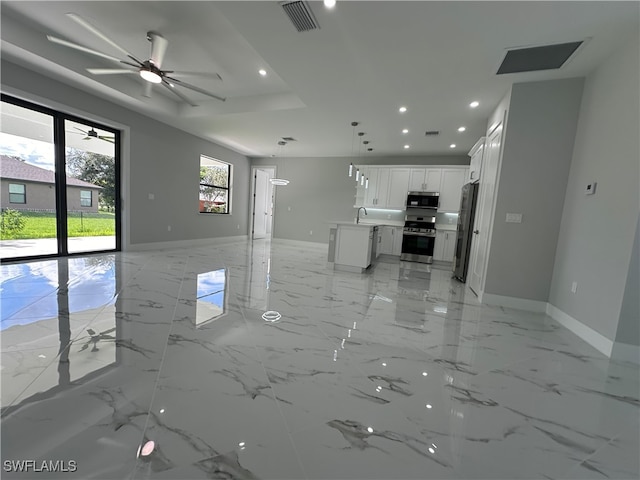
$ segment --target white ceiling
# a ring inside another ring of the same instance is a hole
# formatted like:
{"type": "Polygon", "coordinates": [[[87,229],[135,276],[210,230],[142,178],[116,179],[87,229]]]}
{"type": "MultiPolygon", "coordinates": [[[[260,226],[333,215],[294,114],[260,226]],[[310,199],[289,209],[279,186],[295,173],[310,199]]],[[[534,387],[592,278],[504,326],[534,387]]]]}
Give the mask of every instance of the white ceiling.
{"type": "Polygon", "coordinates": [[[358,153],[358,139],[353,147],[351,121],[357,121],[374,151],[366,155],[403,156],[407,155],[466,154],[485,130],[488,116],[512,83],[584,76],[638,32],[639,2],[517,2],[341,1],[330,11],[319,1],[308,2],[321,29],[299,33],[276,1],[190,2],[2,1],[2,56],[63,81],[250,156],[346,156],[358,153]],[[141,60],[150,57],[146,31],[158,31],[170,42],[162,68],[183,71],[218,72],[223,81],[192,76],[188,82],[228,99],[223,103],[187,89],[181,91],[200,105],[193,108],[157,85],[150,100],[142,95],[144,81],[136,75],[93,76],[84,69],[92,67],[115,67],[110,61],[48,42],[47,33],[120,58],[122,54],[65,16],[69,11],[79,14],[141,60]],[[496,76],[496,71],[507,48],[586,40],[586,44],[561,69],[496,76]],[[279,150],[276,142],[288,135],[298,140],[279,150]],[[425,137],[425,130],[440,130],[439,137],[425,137]],[[481,103],[476,110],[467,105],[474,99],[481,103]],[[402,104],[409,108],[404,115],[397,111],[402,104]],[[257,74],[259,68],[268,70],[265,78],[257,74]],[[411,131],[402,136],[403,127],[411,131]]]}

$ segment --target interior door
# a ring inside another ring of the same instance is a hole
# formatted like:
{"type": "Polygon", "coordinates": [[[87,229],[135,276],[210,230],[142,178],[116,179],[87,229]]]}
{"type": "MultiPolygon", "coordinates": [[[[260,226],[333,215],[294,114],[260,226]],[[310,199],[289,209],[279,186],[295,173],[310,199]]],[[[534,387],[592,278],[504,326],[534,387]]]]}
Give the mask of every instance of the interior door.
{"type": "Polygon", "coordinates": [[[473,229],[471,262],[469,286],[481,298],[489,248],[491,222],[492,222],[499,163],[502,131],[502,123],[493,130],[487,142],[485,156],[485,163],[480,181],[478,207],[475,223],[473,229]]]}
{"type": "Polygon", "coordinates": [[[253,228],[253,239],[259,239],[267,237],[267,225],[269,218],[268,206],[269,204],[268,194],[269,174],[263,170],[257,169],[254,172],[254,205],[253,228]]]}

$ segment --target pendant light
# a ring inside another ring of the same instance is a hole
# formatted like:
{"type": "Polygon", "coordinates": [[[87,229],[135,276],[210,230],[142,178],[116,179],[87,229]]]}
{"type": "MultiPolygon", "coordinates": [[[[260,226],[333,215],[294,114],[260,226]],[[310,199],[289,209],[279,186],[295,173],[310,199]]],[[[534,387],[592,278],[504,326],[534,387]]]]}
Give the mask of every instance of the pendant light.
{"type": "MultiPolygon", "coordinates": [[[[352,159],[353,157],[354,144],[355,134],[355,128],[358,124],[358,122],[353,121],[355,122],[351,122],[352,130],[351,154],[352,159]]],[[[352,162],[351,160],[348,171],[349,177],[353,177],[353,171],[354,167],[352,162]]]]}
{"type": "MultiPolygon", "coordinates": [[[[365,180],[366,180],[364,175],[363,173],[360,177],[360,186],[365,186],[365,180]]],[[[358,155],[359,159],[361,155],[360,152],[360,146],[361,142],[359,140],[358,142],[358,155]]],[[[366,134],[363,132],[358,132],[358,136],[361,138],[366,134]]],[[[358,183],[358,178],[356,178],[356,183],[358,183]]]]}
{"type": "MultiPolygon", "coordinates": [[[[365,189],[368,189],[369,180],[368,177],[365,180],[365,189]]],[[[370,142],[367,140],[366,140],[362,142],[365,146],[366,147],[370,142]]]]}
{"type": "MultiPolygon", "coordinates": [[[[289,180],[288,180],[281,178],[273,178],[269,180],[272,185],[281,186],[285,186],[289,184],[289,180]]],[[[280,157],[282,153],[284,147],[287,143],[288,142],[282,140],[278,142],[278,156],[280,157]]]]}

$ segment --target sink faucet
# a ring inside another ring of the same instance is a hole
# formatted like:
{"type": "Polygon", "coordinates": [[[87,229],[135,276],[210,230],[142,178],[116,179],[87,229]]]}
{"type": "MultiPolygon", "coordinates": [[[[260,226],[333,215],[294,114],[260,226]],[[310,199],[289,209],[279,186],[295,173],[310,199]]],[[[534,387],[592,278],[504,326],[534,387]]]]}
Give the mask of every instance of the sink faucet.
{"type": "Polygon", "coordinates": [[[363,210],[364,210],[364,214],[367,215],[367,211],[365,207],[359,207],[357,213],[356,223],[359,224],[360,218],[360,211],[363,210]]]}

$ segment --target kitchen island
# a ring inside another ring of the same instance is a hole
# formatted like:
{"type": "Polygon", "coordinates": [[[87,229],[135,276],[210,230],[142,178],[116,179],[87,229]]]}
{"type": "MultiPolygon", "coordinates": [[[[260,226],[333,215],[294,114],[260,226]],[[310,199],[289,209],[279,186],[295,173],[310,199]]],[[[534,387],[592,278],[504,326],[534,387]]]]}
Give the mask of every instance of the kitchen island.
{"type": "Polygon", "coordinates": [[[345,221],[329,222],[331,223],[330,237],[329,254],[329,262],[334,262],[334,269],[361,273],[371,266],[377,255],[378,245],[379,240],[378,235],[378,224],[349,222],[345,221]]]}

